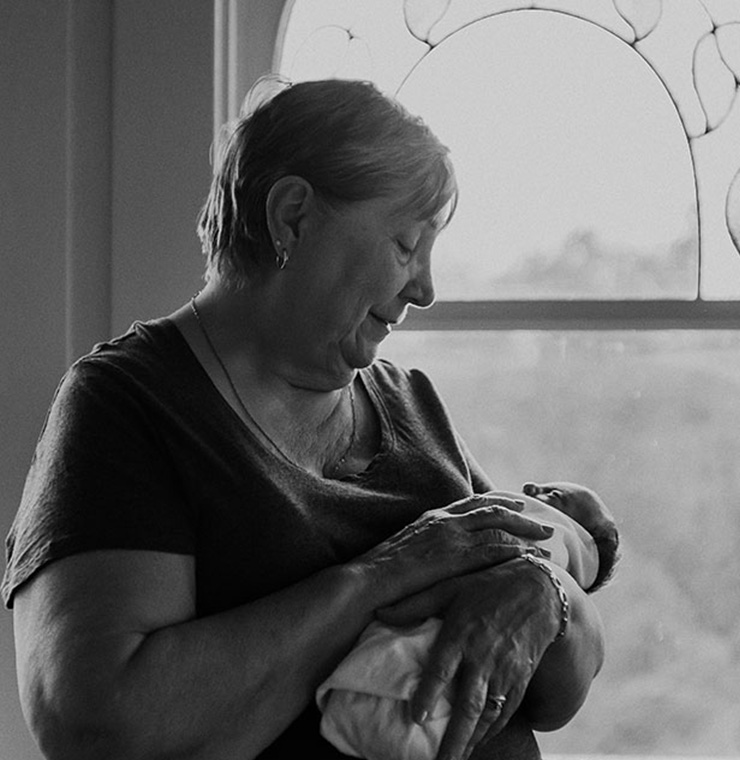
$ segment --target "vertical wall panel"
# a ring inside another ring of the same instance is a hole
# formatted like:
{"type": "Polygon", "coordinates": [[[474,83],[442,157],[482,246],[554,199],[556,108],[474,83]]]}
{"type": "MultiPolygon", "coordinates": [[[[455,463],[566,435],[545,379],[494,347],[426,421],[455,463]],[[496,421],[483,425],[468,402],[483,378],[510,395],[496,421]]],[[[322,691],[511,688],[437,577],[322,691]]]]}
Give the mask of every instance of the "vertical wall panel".
{"type": "MultiPolygon", "coordinates": [[[[0,324],[0,533],[5,537],[17,509],[27,468],[53,392],[70,359],[89,349],[93,343],[125,328],[132,318],[163,313],[198,285],[202,267],[194,228],[196,215],[210,176],[208,150],[213,128],[213,4],[207,0],[158,1],[140,0],[0,0],[0,324]]],[[[17,694],[11,613],[0,611],[0,756],[20,760],[40,760],[40,754],[25,725],[17,694]]]]}
{"type": "Polygon", "coordinates": [[[111,258],[112,46],[112,0],[69,0],[67,38],[67,134],[66,241],[67,289],[66,310],[67,358],[69,362],[90,350],[93,344],[110,336],[111,302],[111,258]]]}
{"type": "MultiPolygon", "coordinates": [[[[0,250],[0,533],[4,539],[15,513],[35,443],[48,403],[65,365],[65,233],[66,4],[57,0],[24,0],[20,2],[0,2],[0,250]]],[[[41,756],[26,728],[17,695],[11,613],[0,609],[0,757],[15,760],[40,760],[41,756]]]]}
{"type": "MultiPolygon", "coordinates": [[[[202,262],[194,224],[210,180],[209,150],[219,113],[214,113],[215,62],[226,53],[231,64],[219,77],[219,87],[237,103],[256,76],[271,69],[273,44],[284,0],[214,0],[216,6],[230,5],[223,39],[230,40],[230,51],[215,46],[214,3],[209,0],[0,0],[0,237],[0,534],[6,535],[16,511],[32,452],[55,388],[68,363],[97,342],[125,330],[133,319],[159,316],[175,308],[201,285],[202,262]]],[[[23,720],[17,695],[11,614],[0,611],[0,756],[21,760],[41,760],[23,720]]]]}
{"type": "Polygon", "coordinates": [[[141,0],[119,0],[115,1],[113,157],[113,266],[112,323],[114,334],[124,331],[134,319],[145,319],[169,313],[201,286],[203,269],[200,247],[195,231],[197,215],[207,193],[210,176],[209,152],[213,131],[213,3],[202,0],[159,0],[154,3],[141,0]]]}

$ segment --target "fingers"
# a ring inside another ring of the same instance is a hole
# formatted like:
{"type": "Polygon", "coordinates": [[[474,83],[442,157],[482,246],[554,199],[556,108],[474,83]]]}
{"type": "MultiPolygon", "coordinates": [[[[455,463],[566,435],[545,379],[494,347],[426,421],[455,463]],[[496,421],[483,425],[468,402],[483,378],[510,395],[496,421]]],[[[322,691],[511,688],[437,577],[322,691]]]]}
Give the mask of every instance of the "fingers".
{"type": "Polygon", "coordinates": [[[459,502],[444,509],[449,515],[455,515],[468,530],[497,530],[504,531],[518,537],[536,540],[543,540],[551,537],[554,531],[553,527],[519,513],[523,506],[514,511],[501,501],[512,501],[501,497],[494,497],[495,501],[491,504],[486,497],[486,502],[475,508],[457,512],[459,502]]]}
{"type": "Polygon", "coordinates": [[[496,659],[495,651],[499,649],[503,652],[504,643],[498,639],[491,639],[490,633],[470,649],[470,641],[456,625],[443,625],[433,644],[410,704],[412,720],[420,724],[432,713],[439,700],[446,695],[452,704],[452,710],[444,738],[437,758],[453,757],[460,758],[478,730],[478,724],[483,720],[484,724],[480,729],[483,733],[487,732],[493,722],[510,713],[505,711],[508,700],[506,694],[511,688],[504,683],[517,677],[508,665],[500,668],[499,691],[491,691],[491,669],[496,659]],[[492,699],[503,696],[498,703],[492,699]]]}
{"type": "MultiPolygon", "coordinates": [[[[501,532],[507,533],[511,536],[536,542],[550,538],[554,532],[553,527],[521,514],[525,505],[523,501],[498,494],[477,494],[435,511],[458,522],[466,531],[488,531],[487,535],[475,537],[473,546],[480,546],[481,542],[489,542],[493,549],[503,544],[512,543],[502,536],[501,532]]],[[[505,556],[499,555],[497,551],[489,552],[492,557],[496,555],[497,562],[517,556],[518,552],[511,551],[505,556]]]]}
{"type": "Polygon", "coordinates": [[[471,528],[481,530],[494,530],[503,531],[520,538],[531,539],[536,541],[550,538],[554,532],[553,526],[519,514],[496,510],[501,508],[492,507],[481,510],[468,516],[468,522],[471,528]]]}
{"type": "Polygon", "coordinates": [[[537,498],[546,503],[555,506],[564,498],[564,492],[557,486],[561,485],[557,483],[543,484],[538,484],[531,482],[525,482],[522,487],[522,492],[526,495],[532,497],[537,498]]]}
{"type": "Polygon", "coordinates": [[[468,758],[480,742],[488,735],[494,736],[505,726],[513,710],[509,704],[509,699],[506,694],[496,692],[494,684],[488,683],[488,691],[485,702],[485,706],[476,724],[472,735],[467,744],[462,758],[468,758]]]}
{"type": "MultiPolygon", "coordinates": [[[[421,725],[433,711],[435,706],[445,691],[450,688],[456,676],[462,657],[461,649],[457,646],[452,646],[443,627],[431,648],[426,666],[422,672],[418,685],[410,701],[411,714],[412,720],[421,725]]],[[[457,695],[453,701],[457,702],[457,695]]]]}
{"type": "Polygon", "coordinates": [[[542,484],[538,484],[531,482],[525,482],[522,487],[522,492],[526,495],[532,497],[537,497],[548,493],[550,489],[549,486],[542,484]]]}
{"type": "Polygon", "coordinates": [[[499,565],[527,554],[546,559],[551,558],[553,552],[537,543],[550,537],[553,534],[546,529],[550,526],[541,526],[545,529],[543,533],[538,532],[531,538],[518,537],[500,529],[479,530],[474,536],[475,543],[473,547],[489,566],[499,565]]]}
{"type": "Polygon", "coordinates": [[[524,509],[525,503],[521,500],[500,495],[488,494],[474,494],[471,496],[457,501],[445,508],[446,511],[451,514],[464,514],[473,510],[488,506],[500,506],[515,512],[520,512],[524,509]]]}
{"type": "MultiPolygon", "coordinates": [[[[525,690],[522,686],[516,685],[505,693],[506,686],[501,687],[497,685],[495,676],[487,685],[487,694],[485,707],[476,725],[473,733],[462,755],[463,760],[467,760],[482,741],[492,739],[503,730],[521,704],[525,690]]],[[[486,750],[484,746],[482,758],[486,756],[486,750]]]]}
{"type": "Polygon", "coordinates": [[[472,748],[478,726],[483,723],[480,733],[484,733],[500,713],[495,703],[487,701],[488,693],[488,682],[483,674],[470,672],[464,667],[459,674],[455,698],[450,718],[437,755],[437,760],[456,760],[465,756],[467,747],[472,748]]]}
{"type": "MultiPolygon", "coordinates": [[[[458,660],[452,659],[421,688],[428,687],[428,692],[418,694],[421,707],[414,717],[422,718],[433,710],[434,705],[455,677],[455,687],[452,711],[437,756],[437,760],[447,760],[467,758],[484,737],[493,737],[502,730],[520,704],[523,690],[496,683],[502,679],[492,678],[488,672],[477,667],[468,666],[458,660]],[[458,672],[449,675],[455,666],[458,672]]],[[[412,717],[414,707],[412,701],[412,717]]]]}
{"type": "Polygon", "coordinates": [[[525,495],[534,496],[545,495],[549,493],[566,490],[570,487],[583,488],[567,482],[558,481],[556,482],[543,483],[525,482],[522,487],[522,491],[525,495]]]}

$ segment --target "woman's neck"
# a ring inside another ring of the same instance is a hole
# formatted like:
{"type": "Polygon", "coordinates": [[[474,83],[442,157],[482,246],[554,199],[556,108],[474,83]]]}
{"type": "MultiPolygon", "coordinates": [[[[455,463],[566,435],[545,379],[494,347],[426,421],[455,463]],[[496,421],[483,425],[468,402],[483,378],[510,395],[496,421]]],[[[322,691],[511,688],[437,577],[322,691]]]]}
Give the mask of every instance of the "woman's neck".
{"type": "Polygon", "coordinates": [[[194,300],[171,316],[218,391],[246,425],[281,456],[300,467],[322,474],[346,456],[358,435],[358,408],[350,385],[322,388],[320,384],[307,384],[298,372],[275,351],[275,338],[254,326],[269,324],[260,309],[261,300],[243,291],[227,291],[207,286],[194,300]]]}

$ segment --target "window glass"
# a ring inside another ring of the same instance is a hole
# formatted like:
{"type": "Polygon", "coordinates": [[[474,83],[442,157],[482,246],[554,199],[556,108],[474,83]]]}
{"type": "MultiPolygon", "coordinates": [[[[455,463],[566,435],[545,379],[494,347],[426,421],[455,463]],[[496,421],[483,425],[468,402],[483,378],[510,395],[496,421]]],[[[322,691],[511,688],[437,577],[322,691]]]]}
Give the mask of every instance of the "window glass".
{"type": "MultiPolygon", "coordinates": [[[[451,149],[461,185],[461,209],[434,249],[435,282],[439,300],[524,299],[740,299],[740,59],[740,3],[720,1],[540,0],[536,3],[499,0],[296,0],[284,33],[280,71],[297,80],[333,76],[370,78],[425,118],[451,149]]],[[[567,479],[595,487],[613,507],[623,533],[624,556],[617,578],[594,598],[607,624],[607,660],[584,707],[566,728],[539,737],[546,757],[740,757],[740,557],[735,549],[740,533],[740,331],[396,331],[383,345],[383,354],[404,366],[424,368],[439,388],[463,437],[499,488],[517,489],[527,480],[567,479]]]]}
{"type": "Polygon", "coordinates": [[[462,190],[457,215],[437,246],[436,263],[439,298],[458,300],[501,298],[693,298],[696,292],[697,238],[695,193],[689,149],[672,101],[632,48],[600,27],[560,13],[512,13],[485,19],[459,31],[424,58],[399,93],[402,100],[423,116],[451,150],[462,190]]]}
{"type": "Polygon", "coordinates": [[[418,332],[396,332],[384,343],[384,355],[402,365],[424,369],[438,386],[462,435],[498,488],[518,490],[525,481],[572,480],[597,489],[618,516],[624,554],[615,580],[593,596],[606,624],[607,661],[579,715],[563,730],[539,736],[544,752],[595,755],[740,757],[740,598],[738,594],[740,525],[740,337],[732,332],[418,332]]]}
{"type": "Polygon", "coordinates": [[[440,300],[572,298],[609,299],[737,299],[740,295],[740,109],[737,105],[740,76],[740,5],[717,2],[629,3],[622,0],[563,0],[533,3],[490,1],[378,0],[367,4],[344,0],[295,1],[283,42],[280,71],[297,80],[331,76],[370,78],[423,116],[451,149],[462,189],[459,213],[438,244],[435,269],[440,300]]]}

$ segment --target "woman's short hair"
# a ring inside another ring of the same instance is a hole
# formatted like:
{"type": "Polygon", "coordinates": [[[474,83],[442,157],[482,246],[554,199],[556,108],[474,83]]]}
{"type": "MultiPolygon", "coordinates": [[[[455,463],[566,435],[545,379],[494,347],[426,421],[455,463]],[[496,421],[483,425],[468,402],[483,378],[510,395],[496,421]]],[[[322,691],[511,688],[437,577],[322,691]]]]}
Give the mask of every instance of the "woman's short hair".
{"type": "Polygon", "coordinates": [[[441,228],[449,221],[457,201],[457,186],[447,150],[421,119],[412,115],[396,101],[382,94],[371,82],[334,79],[291,84],[273,75],[259,80],[248,96],[242,114],[225,138],[215,164],[212,185],[198,222],[198,232],[207,261],[207,279],[216,271],[230,284],[239,288],[263,261],[273,263],[275,253],[266,219],[266,201],[272,185],[283,176],[298,175],[310,183],[320,200],[334,206],[381,197],[399,197],[399,210],[422,220],[435,219],[441,228]]]}

